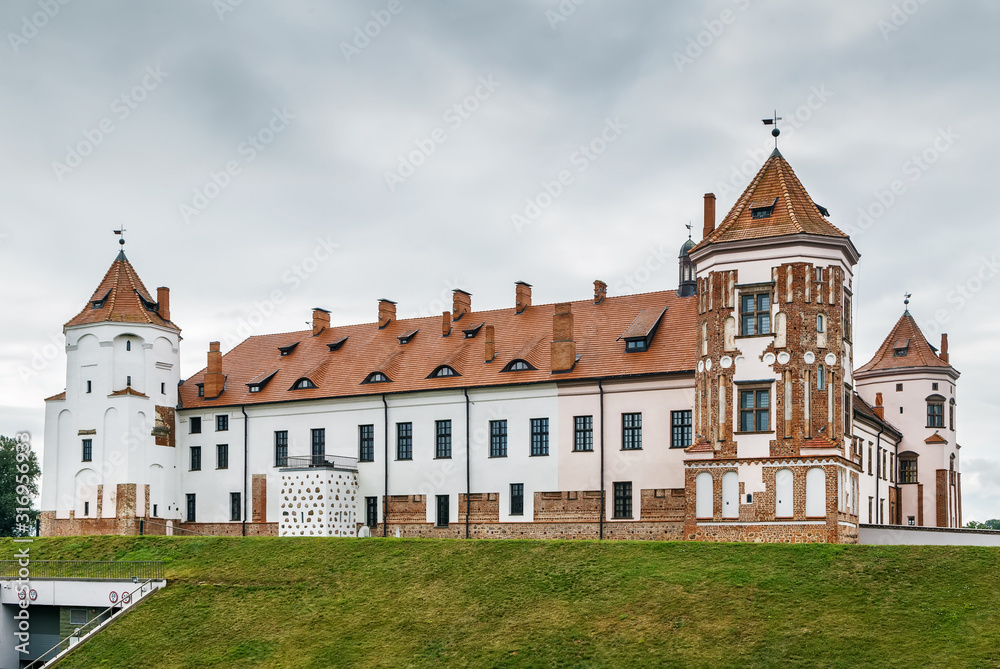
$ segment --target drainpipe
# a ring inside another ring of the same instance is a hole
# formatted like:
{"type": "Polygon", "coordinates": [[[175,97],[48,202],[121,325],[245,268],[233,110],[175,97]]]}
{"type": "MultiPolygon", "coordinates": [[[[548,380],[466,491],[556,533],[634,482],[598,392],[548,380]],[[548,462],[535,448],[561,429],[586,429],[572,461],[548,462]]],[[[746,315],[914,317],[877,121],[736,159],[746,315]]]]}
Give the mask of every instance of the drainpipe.
{"type": "Polygon", "coordinates": [[[244,470],[243,493],[242,532],[242,536],[246,536],[247,499],[248,459],[248,415],[245,410],[245,406],[241,405],[241,411],[244,417],[244,470]]]}
{"type": "Polygon", "coordinates": [[[600,402],[600,426],[601,424],[599,443],[600,441],[600,506],[599,529],[599,539],[603,539],[603,528],[605,513],[605,481],[604,468],[605,464],[604,421],[604,392],[602,382],[599,378],[598,383],[600,402]]]}
{"type": "Polygon", "coordinates": [[[385,462],[384,475],[384,491],[383,514],[383,536],[387,538],[387,518],[389,499],[388,489],[389,481],[389,440],[388,436],[389,432],[388,410],[388,406],[385,394],[381,395],[384,408],[384,458],[385,462]]]}
{"type": "MultiPolygon", "coordinates": [[[[896,491],[896,499],[897,503],[896,510],[896,523],[901,525],[901,496],[899,490],[899,481],[898,476],[895,476],[895,481],[893,486],[896,491]]],[[[890,479],[898,470],[898,453],[899,441],[896,441],[895,448],[895,471],[890,472],[890,479]]]]}
{"type": "Polygon", "coordinates": [[[466,410],[466,485],[467,490],[466,495],[465,534],[467,540],[469,536],[471,485],[471,451],[470,428],[470,401],[467,387],[464,391],[466,410]]]}

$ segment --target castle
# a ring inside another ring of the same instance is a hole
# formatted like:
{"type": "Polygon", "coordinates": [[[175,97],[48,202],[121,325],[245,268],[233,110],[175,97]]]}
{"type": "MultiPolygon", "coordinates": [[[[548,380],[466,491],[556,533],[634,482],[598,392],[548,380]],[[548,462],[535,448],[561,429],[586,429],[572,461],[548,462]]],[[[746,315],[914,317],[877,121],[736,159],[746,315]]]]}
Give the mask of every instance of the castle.
{"type": "Polygon", "coordinates": [[[377,322],[348,326],[331,323],[329,311],[316,308],[310,330],[250,337],[223,355],[217,342],[210,344],[206,368],[184,380],[179,367],[180,328],[171,319],[168,288],[150,294],[122,250],[81,312],[66,323],[67,390],[46,400],[41,534],[197,533],[230,535],[619,538],[856,543],[860,523],[961,527],[961,481],[956,434],[956,371],[949,362],[946,334],[935,350],[906,310],[869,362],[853,368],[852,278],[860,253],[804,188],[776,148],[730,211],[716,226],[715,195],[706,194],[703,239],[681,247],[677,290],[609,297],[605,283],[595,280],[592,298],[553,305],[534,305],[531,285],[517,282],[511,307],[477,312],[467,291],[455,290],[453,308],[439,317],[398,319],[393,301],[379,300],[377,322]]]}

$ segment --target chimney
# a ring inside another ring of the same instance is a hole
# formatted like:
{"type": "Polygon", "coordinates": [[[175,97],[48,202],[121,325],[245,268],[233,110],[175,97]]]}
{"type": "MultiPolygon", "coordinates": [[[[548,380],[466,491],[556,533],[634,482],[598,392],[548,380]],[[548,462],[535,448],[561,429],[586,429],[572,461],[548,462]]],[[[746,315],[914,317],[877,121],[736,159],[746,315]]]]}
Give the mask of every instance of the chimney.
{"type": "Polygon", "coordinates": [[[493,361],[495,357],[495,342],[494,325],[488,325],[484,327],[485,339],[485,350],[484,361],[488,363],[493,361]]]}
{"type": "Polygon", "coordinates": [[[875,405],[873,408],[874,412],[880,419],[884,420],[884,415],[883,398],[881,392],[877,392],[876,395],[875,405]]]}
{"type": "Polygon", "coordinates": [[[532,286],[522,281],[515,282],[516,290],[516,303],[515,307],[517,315],[523,313],[525,309],[531,306],[531,290],[532,286]]]}
{"type": "Polygon", "coordinates": [[[948,337],[947,333],[942,333],[941,337],[941,341],[940,350],[938,357],[943,361],[950,364],[949,358],[948,345],[948,337]]]}
{"type": "Polygon", "coordinates": [[[170,312],[169,291],[169,287],[157,287],[157,310],[160,316],[166,321],[170,321],[170,312]]]}
{"type": "Polygon", "coordinates": [[[330,326],[330,318],[329,311],[319,308],[314,308],[312,314],[312,335],[315,336],[321,333],[324,329],[328,329],[330,326]]]}
{"type": "Polygon", "coordinates": [[[446,310],[442,314],[442,336],[447,337],[450,335],[452,327],[451,326],[451,312],[446,310]]]}
{"type": "Polygon", "coordinates": [[[561,303],[555,305],[553,320],[553,339],[551,345],[551,371],[556,372],[569,372],[575,364],[575,343],[573,339],[573,315],[571,309],[571,303],[561,303]]]}
{"type": "Polygon", "coordinates": [[[606,296],[607,292],[607,285],[604,281],[598,280],[594,280],[594,304],[601,304],[606,296]]]}
{"type": "Polygon", "coordinates": [[[382,329],[389,325],[392,321],[396,319],[396,302],[383,298],[379,300],[378,317],[378,328],[382,329]]]}
{"type": "Polygon", "coordinates": [[[225,378],[222,372],[222,355],[220,351],[220,341],[210,342],[209,350],[207,356],[207,369],[203,381],[204,397],[207,399],[213,399],[219,396],[224,389],[225,378]]]}
{"type": "Polygon", "coordinates": [[[453,320],[458,321],[467,313],[471,312],[471,293],[456,288],[453,292],[453,320]]]}
{"type": "Polygon", "coordinates": [[[715,230],[715,212],[716,198],[714,193],[708,193],[704,195],[704,217],[703,238],[707,237],[715,230]]]}

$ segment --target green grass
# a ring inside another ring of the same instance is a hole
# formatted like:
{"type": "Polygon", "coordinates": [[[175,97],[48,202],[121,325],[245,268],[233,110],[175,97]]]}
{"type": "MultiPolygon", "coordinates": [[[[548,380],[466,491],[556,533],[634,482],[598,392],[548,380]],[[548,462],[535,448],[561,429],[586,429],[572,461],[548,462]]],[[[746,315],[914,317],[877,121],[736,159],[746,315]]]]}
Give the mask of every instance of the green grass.
{"type": "MultiPolygon", "coordinates": [[[[553,667],[916,667],[1000,667],[1000,548],[915,547],[560,541],[462,541],[456,540],[101,537],[41,539],[30,545],[33,559],[162,559],[171,584],[69,657],[63,667],[553,667]]],[[[0,541],[0,558],[13,552],[13,543],[0,541]]]]}

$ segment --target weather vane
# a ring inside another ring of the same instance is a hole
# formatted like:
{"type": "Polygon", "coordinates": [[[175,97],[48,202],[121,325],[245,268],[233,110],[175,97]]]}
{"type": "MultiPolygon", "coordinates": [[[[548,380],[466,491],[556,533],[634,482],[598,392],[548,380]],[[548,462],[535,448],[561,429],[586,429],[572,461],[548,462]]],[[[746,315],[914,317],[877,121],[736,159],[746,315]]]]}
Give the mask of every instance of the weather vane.
{"type": "Polygon", "coordinates": [[[908,305],[910,301],[910,298],[912,294],[908,293],[904,293],[904,307],[907,312],[908,310],[908,305]]]}
{"type": "Polygon", "coordinates": [[[777,139],[780,134],[780,131],[777,126],[778,121],[782,120],[782,117],[778,117],[775,109],[772,118],[761,119],[764,125],[770,125],[774,126],[771,131],[771,133],[774,138],[775,145],[775,149],[777,149],[777,139]]]}
{"type": "Polygon", "coordinates": [[[689,223],[685,225],[688,231],[689,235],[689,239],[691,239],[692,232],[692,225],[690,221],[689,222],[689,223]]]}
{"type": "Polygon", "coordinates": [[[119,229],[113,230],[113,233],[119,236],[119,243],[122,247],[125,245],[125,241],[124,234],[126,230],[124,226],[119,229]]]}

